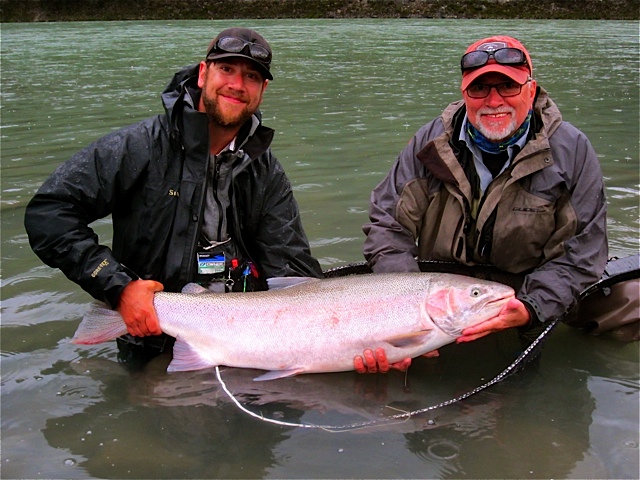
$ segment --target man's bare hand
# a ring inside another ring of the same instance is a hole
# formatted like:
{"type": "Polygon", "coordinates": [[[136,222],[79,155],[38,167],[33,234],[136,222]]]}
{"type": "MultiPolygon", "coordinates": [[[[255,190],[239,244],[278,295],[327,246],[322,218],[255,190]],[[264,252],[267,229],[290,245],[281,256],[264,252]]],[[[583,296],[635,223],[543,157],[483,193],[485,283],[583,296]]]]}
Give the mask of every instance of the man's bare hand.
{"type": "Polygon", "coordinates": [[[462,333],[463,335],[456,340],[457,343],[462,343],[472,341],[487,335],[493,333],[509,328],[526,325],[530,320],[530,314],[524,305],[520,300],[513,298],[506,304],[497,316],[471,327],[466,328],[462,333]]]}
{"type": "Polygon", "coordinates": [[[159,324],[153,301],[155,292],[162,291],[164,288],[162,284],[158,282],[150,280],[133,280],[122,291],[117,309],[124,319],[128,331],[131,335],[140,337],[154,335],[158,335],[162,333],[159,324]]]}
{"type": "Polygon", "coordinates": [[[387,373],[390,369],[394,369],[402,371],[406,371],[411,363],[411,358],[407,358],[399,362],[389,364],[385,352],[383,348],[379,348],[374,351],[370,349],[365,350],[362,357],[357,355],[354,359],[354,369],[359,373],[387,373]]]}

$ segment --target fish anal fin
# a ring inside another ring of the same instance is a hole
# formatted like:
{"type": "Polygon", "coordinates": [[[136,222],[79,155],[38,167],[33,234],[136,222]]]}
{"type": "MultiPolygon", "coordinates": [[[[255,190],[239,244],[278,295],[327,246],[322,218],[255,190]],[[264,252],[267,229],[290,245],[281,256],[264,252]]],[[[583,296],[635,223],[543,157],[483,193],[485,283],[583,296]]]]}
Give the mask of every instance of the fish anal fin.
{"type": "Polygon", "coordinates": [[[187,343],[179,339],[177,339],[173,347],[173,359],[167,368],[167,372],[174,372],[200,370],[216,366],[216,363],[210,361],[203,358],[187,343]]]}
{"type": "Polygon", "coordinates": [[[304,372],[303,368],[293,368],[295,369],[282,370],[278,370],[270,371],[253,379],[255,381],[265,381],[278,379],[296,375],[304,372]]]}
{"type": "Polygon", "coordinates": [[[403,348],[420,345],[420,344],[424,343],[425,339],[430,333],[432,329],[426,329],[418,331],[387,338],[386,341],[387,342],[395,347],[399,348],[403,348]]]}

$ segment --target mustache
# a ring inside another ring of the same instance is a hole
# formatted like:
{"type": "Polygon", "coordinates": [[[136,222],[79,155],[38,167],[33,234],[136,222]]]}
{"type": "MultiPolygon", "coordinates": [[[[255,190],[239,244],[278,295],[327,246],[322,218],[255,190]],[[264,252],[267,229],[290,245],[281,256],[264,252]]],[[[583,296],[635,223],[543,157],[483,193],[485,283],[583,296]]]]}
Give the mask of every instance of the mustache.
{"type": "Polygon", "coordinates": [[[485,106],[477,110],[477,114],[481,115],[492,114],[500,114],[502,113],[515,114],[515,109],[511,107],[490,108],[485,106]]]}
{"type": "Polygon", "coordinates": [[[230,97],[248,104],[248,100],[245,94],[240,93],[228,88],[223,88],[218,91],[218,94],[223,96],[230,97]]]}

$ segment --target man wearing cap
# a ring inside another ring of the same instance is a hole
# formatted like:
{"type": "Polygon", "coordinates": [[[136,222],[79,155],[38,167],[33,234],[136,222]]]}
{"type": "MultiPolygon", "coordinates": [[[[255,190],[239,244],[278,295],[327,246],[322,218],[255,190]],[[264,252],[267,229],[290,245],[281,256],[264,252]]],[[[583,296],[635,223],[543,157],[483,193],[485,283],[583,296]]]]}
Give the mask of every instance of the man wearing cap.
{"type": "MultiPolygon", "coordinates": [[[[533,78],[533,65],[528,51],[518,40],[507,36],[497,36],[474,42],[461,58],[463,100],[450,104],[439,117],[422,127],[402,152],[386,177],[372,192],[370,203],[370,223],[363,227],[365,233],[364,256],[374,272],[420,271],[416,260],[454,261],[466,265],[491,264],[504,271],[523,275],[523,283],[516,296],[497,317],[465,330],[457,342],[467,342],[510,327],[530,329],[561,316],[575,303],[580,292],[600,278],[607,260],[606,209],[603,180],[597,156],[585,134],[563,120],[557,106],[533,78]]],[[[383,351],[367,352],[355,361],[357,371],[375,371],[389,368],[383,351]]],[[[407,361],[398,366],[406,369],[407,361]]]]}
{"type": "Polygon", "coordinates": [[[162,95],[165,112],[104,136],[65,162],[45,181],[26,209],[25,224],[33,250],[46,264],[59,269],[91,295],[121,312],[130,333],[118,341],[120,346],[133,345],[152,354],[161,351],[173,341],[160,331],[152,300],[155,291],[180,291],[185,284],[196,281],[214,291],[240,291],[264,289],[266,278],[285,276],[323,276],[319,264],[312,256],[289,180],[269,147],[275,131],[262,125],[259,107],[271,75],[272,48],[258,32],[242,27],[223,30],[209,45],[204,61],[177,72],[162,95]],[[101,243],[88,224],[111,214],[114,238],[111,248],[101,243]]]}

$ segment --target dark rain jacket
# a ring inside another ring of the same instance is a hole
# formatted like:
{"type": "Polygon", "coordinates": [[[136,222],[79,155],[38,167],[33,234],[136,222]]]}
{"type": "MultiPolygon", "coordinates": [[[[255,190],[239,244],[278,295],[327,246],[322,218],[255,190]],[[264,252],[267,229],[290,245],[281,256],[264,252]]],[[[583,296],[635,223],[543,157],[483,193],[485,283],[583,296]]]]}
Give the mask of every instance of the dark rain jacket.
{"type": "MultiPolygon", "coordinates": [[[[107,135],[81,151],[59,167],[44,183],[26,208],[25,225],[33,251],[48,265],[58,268],[95,298],[116,308],[122,290],[136,275],[163,283],[166,291],[178,291],[194,277],[196,247],[202,225],[209,159],[208,115],[196,111],[197,103],[192,94],[199,95],[196,65],[178,71],[162,96],[165,112],[107,135]],[[92,221],[112,215],[113,241],[111,249],[101,243],[89,225],[92,221]]],[[[225,155],[232,155],[230,205],[228,213],[229,233],[245,256],[257,265],[261,274],[267,278],[285,276],[323,276],[319,264],[312,256],[289,180],[270,148],[274,132],[260,124],[248,139],[245,127],[240,130],[237,143],[241,148],[225,155]]]]}
{"type": "Polygon", "coordinates": [[[597,157],[587,137],[573,126],[563,121],[559,110],[543,89],[538,89],[530,134],[527,142],[508,168],[494,179],[485,192],[476,217],[472,217],[473,190],[468,170],[474,170],[472,153],[458,137],[465,114],[464,102],[460,101],[450,104],[438,118],[421,128],[399,157],[387,176],[371,194],[370,211],[371,223],[363,226],[367,236],[364,247],[365,258],[375,272],[402,271],[418,271],[416,258],[423,260],[455,261],[466,265],[491,264],[505,271],[524,275],[524,281],[517,295],[540,321],[544,321],[559,317],[575,302],[581,291],[598,280],[604,271],[607,259],[606,202],[602,175],[597,157]]]}

